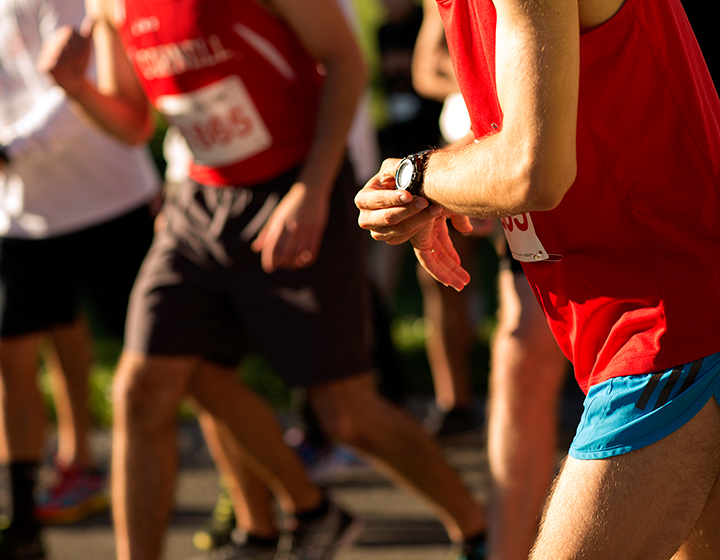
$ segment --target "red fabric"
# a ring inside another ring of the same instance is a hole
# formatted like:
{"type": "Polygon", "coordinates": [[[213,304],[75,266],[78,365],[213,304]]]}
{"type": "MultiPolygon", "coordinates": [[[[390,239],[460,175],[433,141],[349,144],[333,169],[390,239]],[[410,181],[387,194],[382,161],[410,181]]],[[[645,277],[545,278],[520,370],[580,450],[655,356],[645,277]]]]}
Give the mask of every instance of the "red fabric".
{"type": "MultiPolygon", "coordinates": [[[[627,0],[618,14],[602,26],[581,37],[581,67],[577,140],[578,174],[576,180],[556,210],[531,213],[536,233],[549,254],[563,256],[556,262],[524,263],[523,267],[563,351],[573,363],[582,390],[615,376],[653,372],[691,361],[720,350],[720,180],[720,102],[682,8],[678,0],[627,0]]],[[[495,26],[493,6],[490,0],[442,0],[438,1],[461,82],[475,131],[488,131],[501,114],[487,98],[494,90],[494,60],[485,56],[484,41],[491,45],[495,26]]]]}
{"type": "MultiPolygon", "coordinates": [[[[306,158],[314,133],[323,78],[317,64],[285,23],[270,13],[255,0],[125,0],[125,18],[117,23],[123,43],[151,102],[158,103],[158,97],[198,91],[231,76],[238,76],[249,94],[270,138],[262,151],[228,162],[226,156],[220,164],[205,164],[195,161],[191,169],[191,177],[206,185],[250,185],[267,180],[299,164],[306,158]]],[[[221,147],[229,141],[257,131],[243,111],[229,107],[223,112],[184,127],[183,132],[191,145],[195,142],[205,148],[221,147]]]]}

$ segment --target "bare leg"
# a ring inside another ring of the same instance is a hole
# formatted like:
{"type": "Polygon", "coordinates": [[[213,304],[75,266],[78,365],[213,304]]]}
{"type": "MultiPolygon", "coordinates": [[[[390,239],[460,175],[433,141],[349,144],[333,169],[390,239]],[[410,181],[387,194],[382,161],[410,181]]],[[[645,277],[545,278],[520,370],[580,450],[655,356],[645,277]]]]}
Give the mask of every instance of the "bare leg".
{"type": "MultiPolygon", "coordinates": [[[[426,341],[426,349],[434,385],[436,406],[441,410],[446,411],[456,408],[470,408],[474,400],[471,380],[470,353],[475,335],[468,314],[468,299],[465,291],[460,292],[442,285],[429,275],[422,267],[417,266],[417,275],[423,296],[424,316],[429,320],[432,329],[426,341]]],[[[471,254],[474,247],[474,240],[456,233],[452,238],[464,264],[472,261],[471,254]]]]}
{"type": "Polygon", "coordinates": [[[113,509],[119,560],[158,560],[161,553],[163,535],[171,511],[176,467],[175,426],[176,409],[181,398],[188,392],[203,407],[223,422],[248,451],[248,461],[256,471],[261,473],[289,512],[314,508],[322,498],[320,492],[308,479],[300,462],[283,441],[281,431],[271,410],[260,398],[240,383],[232,370],[218,366],[210,366],[192,358],[148,356],[125,352],[121,359],[114,386],[115,418],[113,434],[113,509]]]}
{"type": "Polygon", "coordinates": [[[264,482],[247,466],[242,449],[227,428],[206,412],[201,412],[198,416],[203,433],[214,460],[231,496],[238,527],[249,534],[264,538],[271,538],[278,535],[273,507],[274,499],[264,482]]]}
{"type": "Polygon", "coordinates": [[[91,336],[85,318],[81,316],[71,325],[53,327],[50,332],[51,344],[46,343],[42,345],[42,351],[51,382],[57,417],[58,439],[57,461],[65,467],[75,463],[82,467],[87,468],[92,466],[87,438],[91,423],[88,407],[88,390],[89,374],[92,361],[91,336]]]}
{"type": "Polygon", "coordinates": [[[457,541],[480,534],[485,528],[485,517],[483,509],[475,502],[455,471],[446,463],[435,441],[406,413],[379,396],[375,388],[373,375],[368,373],[315,386],[309,389],[309,395],[322,427],[334,441],[352,446],[368,455],[384,470],[398,482],[419,494],[432,505],[453,540],[457,541]]]}
{"type": "Polygon", "coordinates": [[[488,428],[488,449],[491,479],[489,534],[489,559],[526,560],[536,536],[538,522],[554,472],[557,448],[557,414],[559,395],[568,364],[554,340],[540,308],[524,276],[502,269],[498,277],[500,303],[498,327],[493,341],[488,428]]]}
{"type": "Polygon", "coordinates": [[[320,504],[323,497],[321,492],[309,479],[304,467],[293,450],[284,442],[282,430],[275,414],[263,399],[239,381],[234,370],[211,364],[204,364],[201,375],[197,376],[191,387],[191,396],[234,436],[241,448],[245,462],[268,486],[284,512],[291,514],[312,509],[320,504]]]}
{"type": "Polygon", "coordinates": [[[717,560],[720,556],[720,478],[718,478],[713,489],[710,497],[698,521],[688,537],[672,560],[717,560]]]}
{"type": "Polygon", "coordinates": [[[717,525],[704,537],[697,532],[718,516],[717,484],[720,471],[720,406],[712,399],[692,420],[681,428],[660,441],[647,447],[609,459],[580,461],[568,458],[557,482],[544,517],[536,546],[531,556],[532,560],[559,560],[583,558],[589,560],[624,559],[667,560],[690,537],[679,558],[708,558],[699,541],[706,540],[718,549],[717,525]]]}
{"type": "Polygon", "coordinates": [[[46,419],[36,381],[38,366],[38,353],[41,337],[40,333],[31,334],[0,339],[0,401],[2,408],[0,415],[0,462],[6,464],[21,461],[39,461],[41,452],[46,419]]]}
{"type": "Polygon", "coordinates": [[[125,352],[121,357],[114,381],[113,394],[114,409],[112,463],[112,487],[113,515],[116,537],[117,559],[122,560],[156,560],[160,559],[164,531],[170,516],[173,499],[176,468],[176,413],[178,404],[185,393],[191,376],[199,370],[199,362],[191,358],[151,357],[125,352]]]}

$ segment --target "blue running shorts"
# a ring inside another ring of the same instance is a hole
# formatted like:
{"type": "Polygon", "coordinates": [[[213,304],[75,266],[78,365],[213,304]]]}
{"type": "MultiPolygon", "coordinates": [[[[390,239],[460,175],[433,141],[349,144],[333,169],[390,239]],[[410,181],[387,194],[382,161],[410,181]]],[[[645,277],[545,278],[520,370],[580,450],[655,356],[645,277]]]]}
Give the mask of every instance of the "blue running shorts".
{"type": "Polygon", "coordinates": [[[571,457],[582,460],[607,458],[645,447],[660,440],[681,427],[698,413],[713,395],[720,404],[720,352],[693,362],[657,373],[616,377],[591,387],[584,402],[584,410],[576,434],[569,451],[571,457]]]}

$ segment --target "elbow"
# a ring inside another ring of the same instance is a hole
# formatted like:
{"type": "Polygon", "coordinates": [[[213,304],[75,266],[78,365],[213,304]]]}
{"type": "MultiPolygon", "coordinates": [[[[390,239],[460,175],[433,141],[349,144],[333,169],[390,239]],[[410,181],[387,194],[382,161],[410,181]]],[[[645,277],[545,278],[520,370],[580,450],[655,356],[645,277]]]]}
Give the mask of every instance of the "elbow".
{"type": "Polygon", "coordinates": [[[555,162],[542,162],[527,165],[521,172],[517,184],[521,186],[517,191],[518,195],[517,206],[525,211],[548,211],[557,207],[561,202],[575,180],[577,172],[577,166],[576,159],[573,153],[572,157],[565,157],[555,162]]]}
{"type": "Polygon", "coordinates": [[[120,139],[133,146],[136,146],[148,143],[152,139],[156,129],[155,120],[149,115],[145,121],[129,127],[121,134],[120,139]]]}

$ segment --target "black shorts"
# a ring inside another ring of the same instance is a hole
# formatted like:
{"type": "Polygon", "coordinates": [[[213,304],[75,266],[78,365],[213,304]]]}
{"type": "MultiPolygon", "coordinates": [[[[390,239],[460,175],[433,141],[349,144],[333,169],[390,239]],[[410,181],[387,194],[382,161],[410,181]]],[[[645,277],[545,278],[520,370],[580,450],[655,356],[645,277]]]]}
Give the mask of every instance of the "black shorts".
{"type": "Polygon", "coordinates": [[[42,331],[54,326],[72,323],[77,318],[82,303],[87,303],[99,326],[109,334],[122,337],[129,294],[141,263],[151,243],[153,232],[153,219],[146,205],[114,219],[73,233],[45,239],[28,239],[0,238],[0,336],[6,337],[42,331]]]}
{"type": "Polygon", "coordinates": [[[249,350],[261,351],[289,385],[308,385],[357,374],[371,369],[372,313],[366,269],[365,247],[368,237],[357,225],[357,211],[352,200],[357,190],[350,166],[346,164],[340,174],[333,191],[328,222],[318,259],[311,267],[296,271],[277,271],[269,275],[261,269],[259,255],[250,250],[250,244],[274,207],[293,183],[297,174],[294,170],[263,184],[246,188],[214,188],[189,182],[180,187],[174,198],[165,202],[166,229],[158,233],[141,271],[131,297],[125,343],[126,349],[152,355],[181,356],[194,355],[228,367],[236,367],[249,350]]]}

